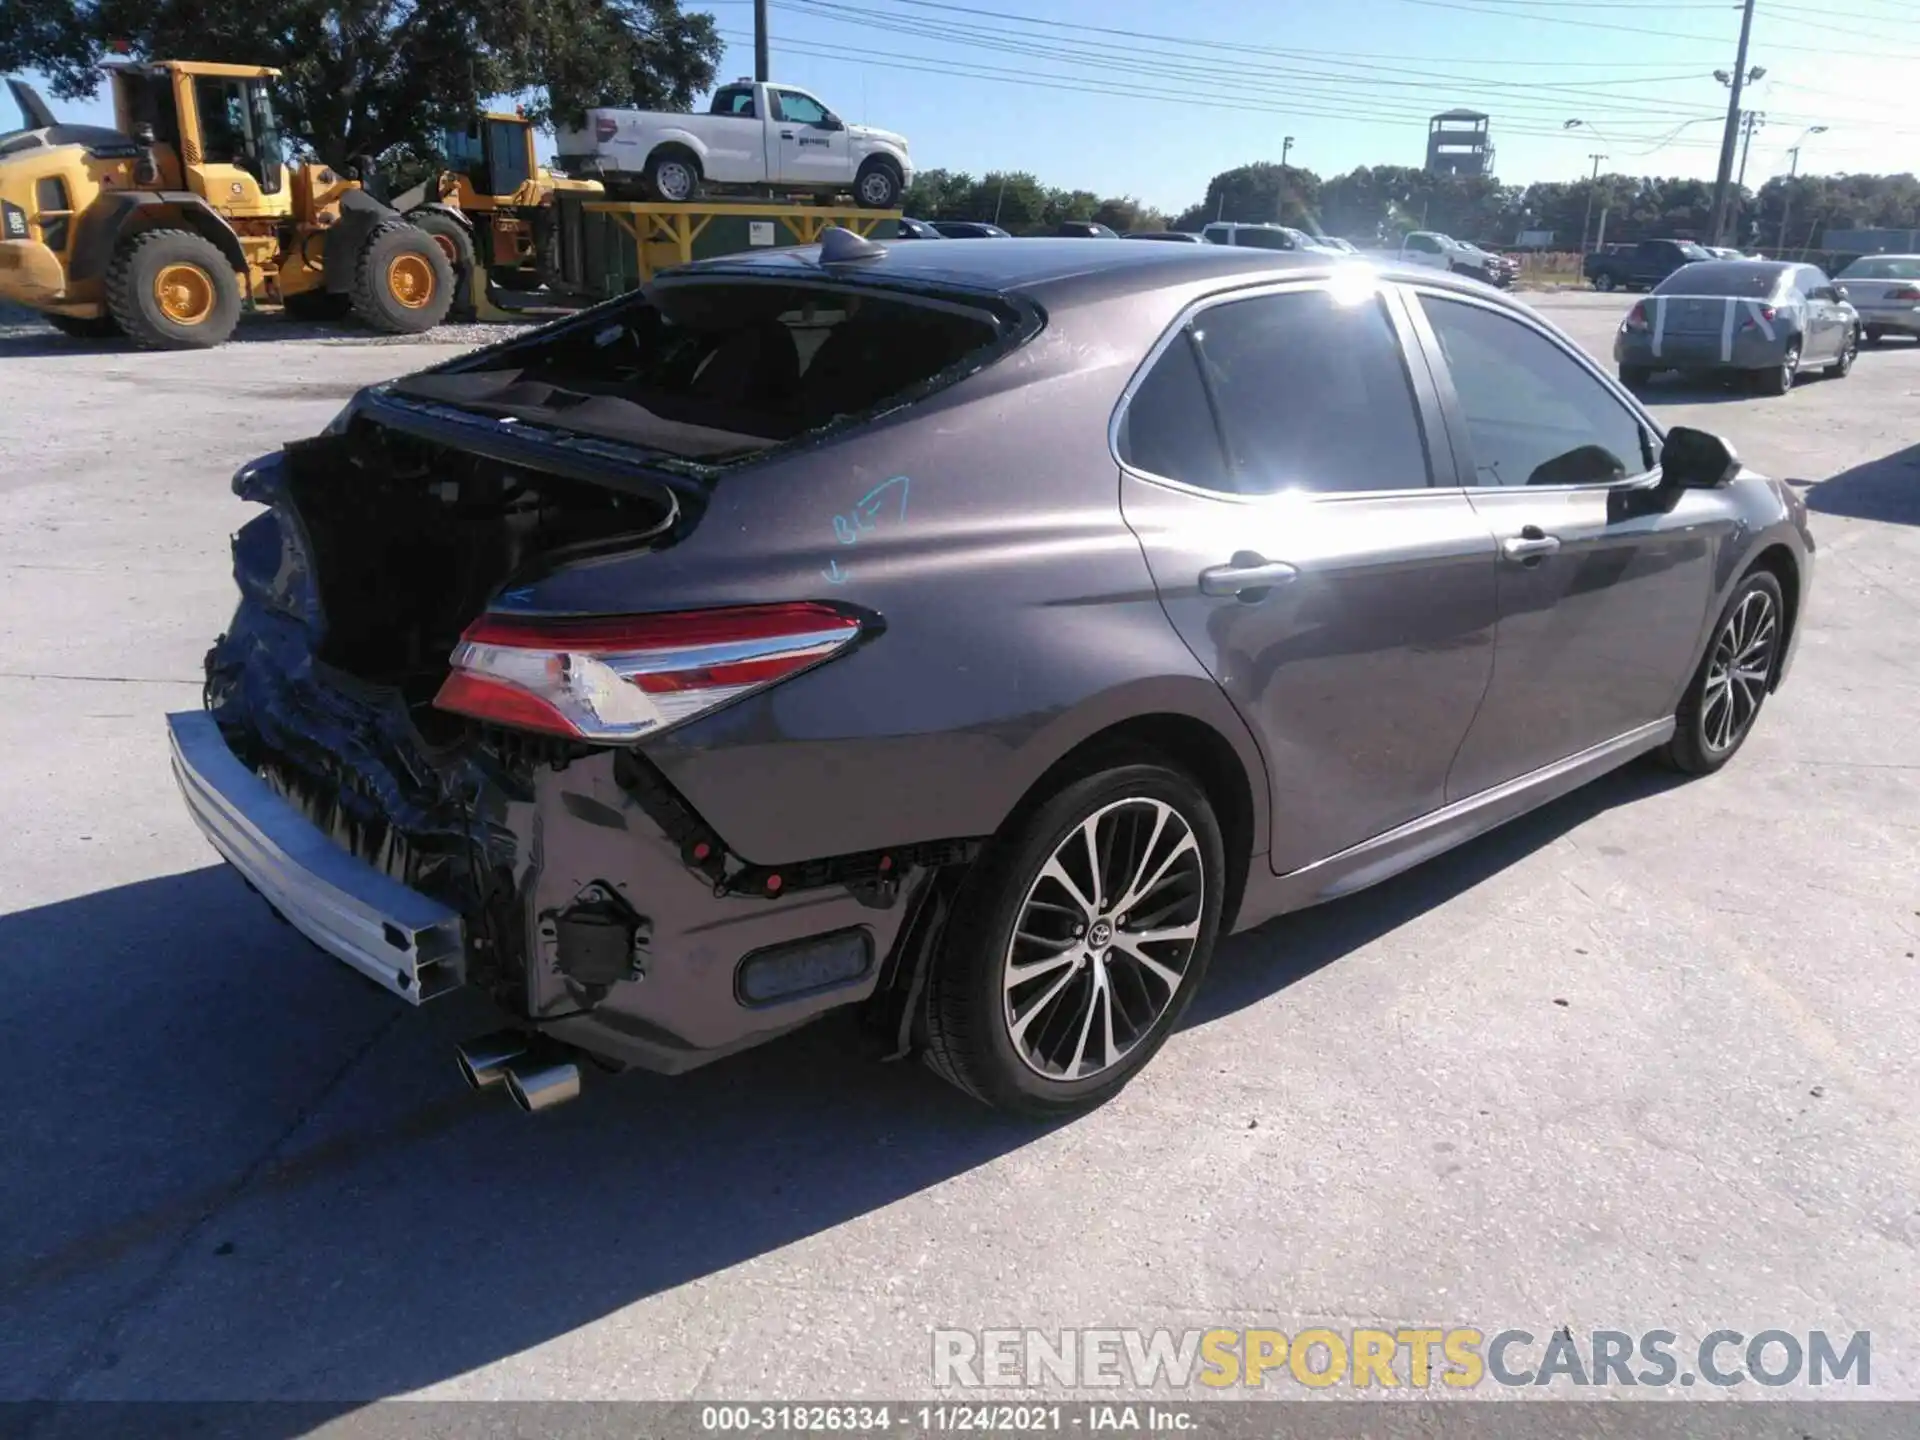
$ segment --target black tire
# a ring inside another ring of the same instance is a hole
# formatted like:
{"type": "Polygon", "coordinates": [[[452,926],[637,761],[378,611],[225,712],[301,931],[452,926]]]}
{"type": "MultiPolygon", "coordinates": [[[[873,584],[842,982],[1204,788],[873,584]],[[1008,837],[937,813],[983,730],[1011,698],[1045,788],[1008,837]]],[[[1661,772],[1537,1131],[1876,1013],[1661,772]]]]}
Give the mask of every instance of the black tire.
{"type": "Polygon", "coordinates": [[[1203,981],[1219,926],[1226,869],[1219,825],[1204,792],[1190,777],[1161,763],[1124,763],[1069,784],[991,844],[966,879],[931,974],[923,1020],[924,1055],[931,1068],[964,1091],[995,1107],[1035,1117],[1057,1116],[1091,1108],[1111,1097],[1153,1057],[1203,981]],[[1072,892],[1042,873],[1070,841],[1075,847],[1061,861],[1080,889],[1118,889],[1159,863],[1169,867],[1145,892],[1153,898],[1147,930],[1173,919],[1177,929],[1194,928],[1190,949],[1179,954],[1180,939],[1149,941],[1148,961],[1178,976],[1172,985],[1158,978],[1118,936],[1139,934],[1140,909],[1127,917],[1128,895],[1096,894],[1092,918],[1070,903],[1072,892]],[[1045,1073],[1014,1036],[1013,1008],[1027,1004],[1031,1047],[1081,1047],[1057,1067],[1076,1078],[1045,1073]],[[1016,944],[1027,945],[1036,973],[1013,990],[1005,982],[1016,944]],[[1096,886],[1079,831],[1091,825],[1110,874],[1096,886]],[[1024,920],[1029,927],[1061,929],[1045,939],[1015,928],[1024,920]],[[1088,1071],[1094,1044],[1101,1049],[1100,1068],[1088,1071]]]}
{"type": "Polygon", "coordinates": [[[889,160],[879,156],[867,160],[860,168],[856,176],[854,186],[855,199],[862,209],[890,210],[898,207],[902,188],[902,179],[899,169],[889,160]]]}
{"type": "Polygon", "coordinates": [[[1610,292],[1616,288],[1615,278],[1609,273],[1603,272],[1593,277],[1593,283],[1596,290],[1604,292],[1610,292]]]}
{"type": "Polygon", "coordinates": [[[1759,715],[1776,673],[1787,620],[1781,588],[1776,578],[1766,570],[1750,571],[1735,588],[1715,625],[1705,655],[1676,712],[1676,735],[1658,752],[1667,765],[1689,775],[1707,775],[1724,766],[1743,745],[1759,715]],[[1743,621],[1750,622],[1749,636],[1765,629],[1763,648],[1754,652],[1745,669],[1763,671],[1764,679],[1720,682],[1728,673],[1730,657],[1737,660],[1738,629],[1743,621]],[[1765,619],[1753,619],[1741,607],[1764,606],[1765,619]],[[1734,724],[1723,734],[1721,730],[1729,709],[1734,724]]]}
{"type": "Polygon", "coordinates": [[[65,336],[77,340],[96,341],[120,338],[124,333],[110,314],[97,317],[83,317],[49,314],[43,314],[39,317],[65,336]]]}
{"type": "Polygon", "coordinates": [[[665,145],[656,149],[648,158],[641,177],[647,198],[667,203],[692,203],[700,199],[702,184],[701,168],[696,157],[682,146],[665,145]]]}
{"type": "Polygon", "coordinates": [[[1621,384],[1631,390],[1637,390],[1647,385],[1650,381],[1652,372],[1650,367],[1622,364],[1618,367],[1618,377],[1621,384]]]}
{"type": "Polygon", "coordinates": [[[1870,345],[1880,345],[1886,333],[1883,328],[1875,326],[1868,326],[1865,330],[1864,338],[1866,343],[1870,345]]]}
{"type": "Polygon", "coordinates": [[[329,322],[342,320],[352,313],[352,299],[348,295],[319,289],[282,297],[283,311],[288,318],[304,322],[329,322]]]}
{"type": "Polygon", "coordinates": [[[416,334],[432,329],[446,318],[452,303],[454,288],[453,270],[440,246],[427,234],[403,217],[381,223],[368,235],[357,258],[351,295],[354,313],[369,327],[388,334],[416,334]]]}
{"type": "Polygon", "coordinates": [[[1783,396],[1791,390],[1797,376],[1801,351],[1798,341],[1788,346],[1779,365],[1754,373],[1755,387],[1762,395],[1783,396]]]}
{"type": "Polygon", "coordinates": [[[418,210],[408,214],[406,218],[435,241],[446,256],[453,271],[453,297],[448,315],[458,318],[469,318],[475,312],[470,289],[475,269],[476,252],[472,234],[459,220],[441,210],[418,210]]]}
{"type": "Polygon", "coordinates": [[[1845,378],[1850,372],[1857,357],[1860,341],[1860,334],[1856,329],[1849,327],[1842,349],[1838,357],[1823,370],[1827,377],[1837,379],[1845,378]]]}
{"type": "Polygon", "coordinates": [[[215,245],[195,232],[177,229],[152,229],[136,234],[119,248],[108,270],[106,281],[108,311],[121,330],[137,345],[150,349],[212,348],[229,339],[241,314],[241,286],[227,259],[215,245]]]}

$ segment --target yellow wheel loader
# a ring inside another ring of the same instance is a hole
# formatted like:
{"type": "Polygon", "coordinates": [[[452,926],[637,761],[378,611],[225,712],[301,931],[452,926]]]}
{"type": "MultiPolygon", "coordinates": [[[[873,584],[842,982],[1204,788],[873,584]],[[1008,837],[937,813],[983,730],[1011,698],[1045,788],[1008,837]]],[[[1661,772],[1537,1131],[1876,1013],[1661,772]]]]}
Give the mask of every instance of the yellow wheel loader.
{"type": "Polygon", "coordinates": [[[445,168],[430,180],[392,199],[392,204],[439,243],[454,268],[458,293],[456,312],[465,313],[488,300],[488,286],[510,291],[528,291],[559,282],[559,249],[556,198],[563,194],[601,200],[605,189],[599,182],[560,178],[537,163],[533,127],[522,114],[485,113],[464,127],[447,130],[440,145],[445,168]]]}
{"type": "Polygon", "coordinates": [[[148,348],[203,348],[229,337],[245,303],[283,305],[290,314],[318,317],[350,313],[386,333],[417,333],[441,323],[455,297],[454,267],[433,239],[359,185],[322,164],[286,164],[270,100],[271,68],[166,60],[110,65],[117,128],[60,124],[30,86],[9,81],[28,128],[0,135],[0,298],[32,308],[67,333],[92,337],[120,333],[148,348]]]}

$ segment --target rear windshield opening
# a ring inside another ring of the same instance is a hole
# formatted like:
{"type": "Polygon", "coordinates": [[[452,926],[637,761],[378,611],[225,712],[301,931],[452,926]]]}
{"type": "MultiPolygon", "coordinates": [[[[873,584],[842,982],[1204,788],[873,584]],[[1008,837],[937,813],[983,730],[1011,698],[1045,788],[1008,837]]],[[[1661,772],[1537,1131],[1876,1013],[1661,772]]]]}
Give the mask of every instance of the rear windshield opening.
{"type": "Polygon", "coordinates": [[[599,323],[537,338],[492,357],[491,368],[423,375],[395,385],[396,390],[627,442],[690,460],[718,463],[752,454],[842,419],[880,409],[975,355],[981,360],[1013,325],[1015,314],[978,303],[903,297],[870,289],[715,279],[661,284],[604,314],[599,323]]]}

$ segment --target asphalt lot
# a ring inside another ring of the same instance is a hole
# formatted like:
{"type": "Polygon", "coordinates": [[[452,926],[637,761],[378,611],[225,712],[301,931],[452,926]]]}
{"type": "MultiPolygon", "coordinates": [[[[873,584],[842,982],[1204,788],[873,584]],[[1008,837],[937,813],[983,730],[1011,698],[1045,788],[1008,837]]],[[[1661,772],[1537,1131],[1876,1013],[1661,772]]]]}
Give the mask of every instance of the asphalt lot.
{"type": "MultiPolygon", "coordinates": [[[[137,1399],[628,1398],[929,1395],[933,1327],[1466,1325],[1493,1330],[1872,1331],[1871,1397],[1920,1398],[1920,1005],[1913,981],[1920,935],[1920,345],[1867,352],[1850,380],[1808,382],[1783,400],[1659,386],[1656,410],[1727,434],[1750,464],[1807,485],[1821,556],[1797,670],[1729,771],[1690,785],[1637,765],[1388,885],[1230,942],[1184,1029],[1124,1097],[1081,1122],[1041,1132],[993,1117],[919,1069],[868,1065],[829,1026],[678,1080],[625,1076],[538,1120],[462,1090],[449,1051],[463,1015],[408,1010],[309,948],[223,870],[184,814],[168,772],[161,715],[198,704],[200,658],[231,612],[226,538],[250,512],[226,487],[236,463],[324,423],[356,386],[454,353],[442,342],[382,343],[260,324],[219,352],[160,355],[73,344],[33,326],[0,327],[0,942],[8,999],[0,1009],[0,1397],[137,1399]]],[[[1572,293],[1538,303],[1602,354],[1623,301],[1572,293]]]]}

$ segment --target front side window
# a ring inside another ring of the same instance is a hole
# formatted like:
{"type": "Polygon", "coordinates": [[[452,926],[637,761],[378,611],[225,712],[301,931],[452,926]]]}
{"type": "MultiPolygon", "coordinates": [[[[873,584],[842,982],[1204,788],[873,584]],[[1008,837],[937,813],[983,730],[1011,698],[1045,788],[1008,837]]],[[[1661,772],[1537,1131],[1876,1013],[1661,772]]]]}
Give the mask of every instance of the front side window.
{"type": "Polygon", "coordinates": [[[1236,242],[1241,246],[1274,250],[1291,250],[1295,248],[1292,241],[1284,231],[1254,228],[1244,228],[1237,233],[1236,242]]]}
{"type": "Polygon", "coordinates": [[[1194,347],[1225,445],[1228,488],[1246,495],[1288,491],[1353,492],[1420,488],[1430,481],[1418,414],[1401,347],[1377,294],[1351,301],[1322,290],[1303,290],[1218,304],[1201,312],[1191,324],[1194,347]]]}
{"type": "Polygon", "coordinates": [[[1594,375],[1550,339],[1518,320],[1476,305],[1425,294],[1420,301],[1437,336],[1465,420],[1478,486],[1553,486],[1613,482],[1644,473],[1653,467],[1652,441],[1637,417],[1594,375]]]}
{"type": "Polygon", "coordinates": [[[827,119],[827,113],[824,107],[812,97],[796,92],[783,90],[774,92],[776,105],[780,113],[777,118],[784,122],[808,125],[820,125],[827,119]]]}
{"type": "Polygon", "coordinates": [[[1424,253],[1439,253],[1440,245],[1434,237],[1427,235],[1414,235],[1407,241],[1407,248],[1414,251],[1424,253]]]}

